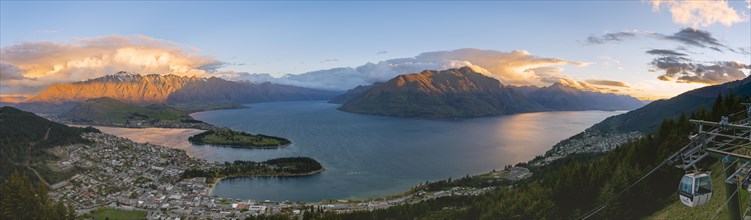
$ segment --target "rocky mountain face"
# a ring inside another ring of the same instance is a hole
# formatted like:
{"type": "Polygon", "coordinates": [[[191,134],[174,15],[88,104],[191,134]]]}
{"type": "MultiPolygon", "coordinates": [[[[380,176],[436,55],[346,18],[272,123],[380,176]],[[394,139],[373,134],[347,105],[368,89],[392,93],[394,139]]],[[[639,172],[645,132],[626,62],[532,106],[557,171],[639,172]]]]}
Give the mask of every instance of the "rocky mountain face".
{"type": "Polygon", "coordinates": [[[643,102],[630,96],[587,91],[564,85],[559,83],[555,83],[547,87],[543,87],[527,93],[528,98],[539,103],[549,110],[562,111],[602,110],[630,110],[638,108],[644,105],[643,102]]]}
{"type": "Polygon", "coordinates": [[[284,101],[317,100],[326,100],[336,96],[340,92],[335,92],[312,89],[286,85],[267,83],[256,84],[251,82],[243,81],[229,81],[219,78],[212,77],[204,80],[192,82],[171,94],[166,101],[171,104],[182,103],[223,103],[227,102],[238,103],[256,103],[261,102],[284,101]]]}
{"type": "Polygon", "coordinates": [[[220,104],[269,102],[274,101],[321,100],[330,99],[340,93],[269,83],[256,84],[249,82],[230,81],[215,77],[207,78],[152,74],[142,75],[123,72],[84,81],[72,83],[56,84],[23,102],[14,105],[21,109],[38,113],[59,114],[67,112],[85,100],[103,97],[107,97],[130,104],[144,105],[155,104],[188,104],[193,105],[208,104],[215,105],[220,104]]]}
{"type": "Polygon", "coordinates": [[[588,91],[557,83],[547,87],[523,86],[519,87],[505,86],[495,79],[476,72],[466,66],[465,68],[436,71],[427,70],[420,73],[397,76],[387,82],[365,86],[359,86],[331,100],[330,103],[342,103],[340,110],[354,113],[414,117],[470,117],[544,111],[618,110],[631,110],[644,106],[643,102],[630,96],[588,91]]]}
{"type": "Polygon", "coordinates": [[[171,75],[163,75],[153,74],[145,75],[133,74],[125,72],[119,72],[115,74],[80,82],[53,85],[35,96],[25,101],[31,103],[36,102],[56,104],[61,104],[67,102],[81,102],[91,98],[109,97],[129,103],[146,104],[164,103],[169,95],[189,83],[204,80],[198,77],[190,77],[171,75]]]}
{"type": "Polygon", "coordinates": [[[435,71],[427,70],[420,73],[400,75],[382,84],[373,86],[354,98],[342,105],[339,109],[343,111],[356,113],[413,117],[470,117],[496,115],[540,111],[545,110],[542,106],[500,83],[500,81],[476,72],[467,66],[459,69],[450,69],[442,71],[435,71]]]}

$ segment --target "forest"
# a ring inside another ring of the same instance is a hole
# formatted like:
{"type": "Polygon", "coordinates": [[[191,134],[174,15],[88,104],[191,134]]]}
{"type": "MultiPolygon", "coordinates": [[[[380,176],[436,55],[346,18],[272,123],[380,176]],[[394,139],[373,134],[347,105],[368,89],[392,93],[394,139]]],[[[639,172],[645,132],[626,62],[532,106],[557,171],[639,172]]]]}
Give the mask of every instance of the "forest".
{"type": "MultiPolygon", "coordinates": [[[[55,172],[51,171],[47,166],[43,166],[47,160],[51,159],[52,155],[45,152],[45,149],[56,146],[72,144],[89,143],[89,141],[82,138],[81,134],[85,132],[100,132],[96,129],[91,127],[81,128],[69,127],[65,125],[53,122],[29,112],[22,111],[8,106],[0,108],[0,144],[0,166],[4,168],[0,170],[0,183],[2,183],[14,172],[18,172],[24,175],[35,176],[32,169],[36,169],[37,173],[48,174],[42,176],[53,182],[60,179],[55,172]]],[[[34,182],[39,181],[39,178],[30,178],[34,182]]]]}
{"type": "Polygon", "coordinates": [[[8,180],[0,190],[0,219],[15,220],[19,220],[36,219],[40,220],[57,219],[76,219],[76,212],[73,205],[62,201],[55,201],[48,196],[48,187],[44,184],[33,184],[29,177],[15,172],[8,177],[8,180]]]}

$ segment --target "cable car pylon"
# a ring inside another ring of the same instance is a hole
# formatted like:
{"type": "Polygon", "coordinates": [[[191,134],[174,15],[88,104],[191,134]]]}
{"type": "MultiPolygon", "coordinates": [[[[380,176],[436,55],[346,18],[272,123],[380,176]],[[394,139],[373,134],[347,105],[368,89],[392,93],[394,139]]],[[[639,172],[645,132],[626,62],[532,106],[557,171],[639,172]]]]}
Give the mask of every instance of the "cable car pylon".
{"type": "MultiPolygon", "coordinates": [[[[728,207],[730,219],[741,219],[738,195],[738,181],[742,182],[743,188],[751,192],[751,155],[751,103],[741,103],[747,109],[724,117],[718,122],[714,122],[699,120],[689,120],[690,123],[698,124],[699,133],[690,137],[690,142],[636,181],[607,200],[602,204],[583,214],[577,219],[586,219],[594,215],[603,209],[613,200],[639,183],[664,165],[672,165],[687,171],[679,184],[679,199],[683,204],[693,207],[705,204],[710,200],[713,193],[711,177],[711,173],[701,171],[695,165],[707,157],[713,157],[722,161],[725,179],[726,198],[728,198],[724,205],[728,207]],[[730,118],[734,117],[746,112],[746,117],[730,123],[730,118]],[[740,169],[736,169],[738,161],[745,163],[740,169]],[[711,127],[705,131],[704,125],[711,127]],[[741,153],[743,149],[747,150],[741,153]]],[[[751,200],[747,209],[751,209],[751,200]]]]}
{"type": "Polygon", "coordinates": [[[719,122],[715,122],[700,120],[689,120],[690,123],[697,124],[699,129],[698,133],[691,137],[691,142],[678,151],[678,155],[674,156],[671,161],[676,167],[687,171],[679,184],[678,192],[680,201],[685,205],[692,207],[700,206],[707,203],[713,193],[711,177],[711,173],[703,172],[695,167],[699,162],[708,157],[716,158],[722,161],[726,197],[728,201],[722,206],[727,206],[730,219],[741,219],[738,195],[738,182],[749,183],[743,187],[751,192],[751,180],[748,175],[751,170],[751,157],[748,153],[751,145],[751,109],[751,103],[742,103],[746,108],[746,110],[722,117],[719,122]],[[746,113],[745,118],[731,122],[729,118],[746,113]],[[743,163],[740,169],[737,169],[739,161],[743,163]],[[711,126],[705,130],[704,126],[711,126]]]}

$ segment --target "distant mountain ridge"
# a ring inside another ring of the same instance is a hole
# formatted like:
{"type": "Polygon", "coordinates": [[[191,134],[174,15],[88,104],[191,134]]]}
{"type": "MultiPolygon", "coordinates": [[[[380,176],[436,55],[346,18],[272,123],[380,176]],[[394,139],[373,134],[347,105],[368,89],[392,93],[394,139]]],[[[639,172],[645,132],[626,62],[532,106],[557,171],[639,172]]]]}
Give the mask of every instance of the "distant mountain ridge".
{"type": "Polygon", "coordinates": [[[57,84],[51,86],[45,90],[25,101],[26,102],[38,102],[56,104],[61,104],[67,102],[81,102],[91,98],[108,97],[129,103],[146,104],[165,103],[169,95],[175,91],[192,82],[202,81],[203,78],[172,75],[162,75],[156,74],[142,75],[123,72],[118,73],[84,81],[71,83],[57,84]]]}
{"type": "Polygon", "coordinates": [[[339,92],[326,91],[279,84],[267,83],[258,84],[247,81],[230,81],[219,78],[214,77],[190,83],[171,94],[167,99],[167,103],[173,104],[178,103],[221,103],[225,102],[242,103],[250,103],[282,101],[321,100],[328,100],[340,94],[339,92]]]}
{"type": "Polygon", "coordinates": [[[356,98],[361,94],[376,86],[383,84],[379,82],[378,83],[374,83],[370,85],[361,85],[354,88],[346,91],[345,93],[335,97],[328,101],[330,102],[328,103],[343,104],[351,100],[356,98]]]}
{"type": "Polygon", "coordinates": [[[629,110],[638,108],[644,105],[643,102],[630,96],[595,92],[582,90],[559,83],[555,83],[547,87],[544,87],[528,92],[527,97],[539,103],[550,110],[563,111],[601,110],[629,110]]]}
{"type": "Polygon", "coordinates": [[[644,105],[642,101],[629,96],[588,91],[583,90],[557,83],[547,87],[537,87],[531,86],[519,87],[505,86],[500,81],[476,72],[467,66],[462,68],[439,71],[427,70],[419,73],[400,75],[384,83],[356,87],[333,99],[329,102],[343,104],[339,109],[347,112],[384,115],[414,117],[471,117],[545,111],[617,110],[628,110],[635,109],[644,105]]]}
{"type": "Polygon", "coordinates": [[[380,85],[376,85],[342,105],[339,109],[347,112],[382,115],[414,117],[473,117],[539,111],[545,110],[542,106],[505,86],[495,79],[476,72],[467,66],[462,68],[439,71],[426,70],[420,73],[400,75],[380,85]]]}
{"type": "Polygon", "coordinates": [[[638,131],[646,133],[651,133],[655,131],[663,119],[668,118],[674,118],[679,116],[681,112],[690,113],[700,109],[703,106],[710,107],[719,94],[726,94],[731,92],[742,97],[747,97],[751,96],[751,76],[741,80],[733,81],[721,84],[699,88],[681,94],[670,99],[654,101],[640,108],[621,115],[612,116],[589,128],[609,132],[625,132],[638,131]]]}
{"type": "Polygon", "coordinates": [[[71,83],[55,84],[24,102],[14,105],[27,111],[56,114],[64,113],[68,111],[79,103],[94,98],[107,97],[128,103],[141,105],[156,104],[181,104],[185,103],[196,104],[220,104],[237,103],[241,104],[263,102],[281,101],[326,100],[338,95],[340,93],[269,83],[257,84],[245,81],[230,81],[215,77],[207,78],[155,74],[143,75],[123,72],[84,81],[71,83]]]}

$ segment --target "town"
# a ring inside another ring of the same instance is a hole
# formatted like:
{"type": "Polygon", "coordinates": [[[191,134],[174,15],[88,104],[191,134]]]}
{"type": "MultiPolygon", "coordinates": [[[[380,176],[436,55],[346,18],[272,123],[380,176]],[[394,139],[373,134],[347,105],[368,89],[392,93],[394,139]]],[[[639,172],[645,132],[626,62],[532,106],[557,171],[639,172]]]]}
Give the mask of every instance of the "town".
{"type": "MultiPolygon", "coordinates": [[[[61,158],[55,164],[62,172],[76,169],[77,173],[69,179],[51,185],[49,194],[52,198],[65,200],[74,204],[80,216],[101,207],[105,207],[122,210],[138,210],[147,212],[147,219],[180,218],[240,218],[263,215],[281,215],[302,217],[306,211],[345,212],[380,209],[402,204],[410,204],[446,196],[469,195],[478,195],[492,190],[494,187],[477,188],[465,187],[455,187],[445,190],[430,192],[422,190],[403,195],[374,199],[368,201],[326,200],[320,202],[262,201],[212,197],[212,188],[217,180],[209,180],[203,177],[191,178],[182,178],[181,174],[192,167],[199,167],[209,170],[218,169],[224,164],[190,157],[184,151],[156,145],[140,143],[111,135],[96,133],[86,133],[82,136],[94,143],[54,147],[49,152],[61,158]]],[[[510,171],[493,172],[497,174],[505,172],[503,178],[516,179],[529,174],[527,169],[515,168],[510,171]]]]}
{"type": "Polygon", "coordinates": [[[624,144],[640,138],[645,135],[637,131],[620,133],[615,132],[611,133],[607,133],[595,130],[585,130],[585,131],[568,139],[562,141],[552,147],[552,149],[547,151],[543,157],[537,158],[530,162],[531,165],[539,166],[543,166],[558,159],[574,154],[608,152],[624,144]]]}

